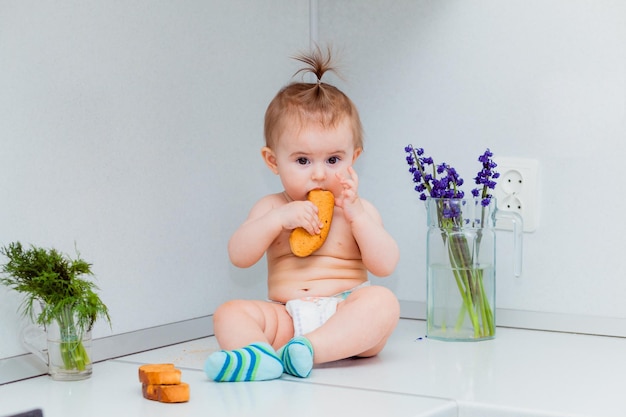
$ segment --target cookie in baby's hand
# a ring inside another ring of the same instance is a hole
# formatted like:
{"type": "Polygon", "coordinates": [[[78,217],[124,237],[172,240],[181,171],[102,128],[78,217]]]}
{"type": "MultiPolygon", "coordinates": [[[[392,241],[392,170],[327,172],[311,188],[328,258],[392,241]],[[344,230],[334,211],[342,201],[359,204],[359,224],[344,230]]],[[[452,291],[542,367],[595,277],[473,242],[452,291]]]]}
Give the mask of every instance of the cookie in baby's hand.
{"type": "Polygon", "coordinates": [[[334,211],[334,197],[332,192],[323,190],[313,190],[308,193],[307,199],[315,204],[318,208],[318,215],[323,225],[319,234],[312,235],[302,228],[297,228],[292,231],[289,241],[292,253],[299,257],[305,257],[310,255],[320,248],[324,243],[329,233],[334,211]]]}

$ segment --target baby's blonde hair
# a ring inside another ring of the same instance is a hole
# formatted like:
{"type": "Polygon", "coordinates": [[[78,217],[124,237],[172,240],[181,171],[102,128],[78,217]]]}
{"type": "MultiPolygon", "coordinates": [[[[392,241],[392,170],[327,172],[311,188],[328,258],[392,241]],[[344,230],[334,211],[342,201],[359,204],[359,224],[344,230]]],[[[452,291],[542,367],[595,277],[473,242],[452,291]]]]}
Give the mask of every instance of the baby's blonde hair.
{"type": "Polygon", "coordinates": [[[266,111],[264,131],[266,146],[274,148],[281,133],[287,123],[292,120],[298,120],[302,127],[311,122],[319,123],[326,128],[336,126],[347,117],[351,123],[354,139],[355,148],[363,148],[363,131],[359,115],[355,105],[344,93],[337,88],[321,81],[323,76],[327,72],[336,72],[332,65],[330,47],[323,53],[319,47],[310,53],[299,55],[293,58],[308,65],[297,71],[294,75],[301,73],[313,73],[317,79],[316,83],[293,82],[281,89],[270,103],[266,111]]]}

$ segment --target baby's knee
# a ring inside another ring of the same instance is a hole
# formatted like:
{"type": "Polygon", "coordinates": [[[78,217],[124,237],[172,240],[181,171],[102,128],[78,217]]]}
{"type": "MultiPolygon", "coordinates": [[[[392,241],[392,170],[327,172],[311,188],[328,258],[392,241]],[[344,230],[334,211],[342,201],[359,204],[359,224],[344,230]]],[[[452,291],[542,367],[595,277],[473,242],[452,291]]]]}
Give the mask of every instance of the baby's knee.
{"type": "Polygon", "coordinates": [[[393,292],[389,289],[385,287],[380,287],[382,289],[379,295],[380,304],[380,310],[387,313],[392,326],[396,327],[395,326],[400,316],[400,307],[399,302],[397,298],[393,292]]]}
{"type": "Polygon", "coordinates": [[[248,300],[231,300],[224,303],[217,307],[213,314],[213,318],[214,322],[219,322],[227,320],[230,318],[234,318],[250,309],[249,302],[248,300]]]}
{"type": "Polygon", "coordinates": [[[367,298],[370,303],[380,311],[388,312],[391,315],[399,315],[399,311],[400,309],[398,300],[394,293],[388,288],[381,286],[371,286],[361,289],[364,291],[363,295],[367,298]]]}
{"type": "Polygon", "coordinates": [[[368,286],[357,291],[354,295],[361,299],[358,301],[361,302],[365,305],[367,305],[371,312],[375,312],[375,316],[378,324],[386,328],[394,328],[399,320],[400,314],[400,307],[398,299],[392,291],[385,287],[381,286],[368,286]]]}

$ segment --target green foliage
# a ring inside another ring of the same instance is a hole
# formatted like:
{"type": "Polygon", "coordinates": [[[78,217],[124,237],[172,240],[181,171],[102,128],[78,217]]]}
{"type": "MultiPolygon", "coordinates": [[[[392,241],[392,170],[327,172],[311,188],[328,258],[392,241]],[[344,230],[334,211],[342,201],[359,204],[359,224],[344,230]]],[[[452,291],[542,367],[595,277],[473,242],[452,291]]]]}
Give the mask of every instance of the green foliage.
{"type": "Polygon", "coordinates": [[[81,259],[78,253],[76,259],[72,259],[53,249],[45,249],[32,246],[25,250],[20,242],[14,242],[0,249],[0,253],[8,258],[8,262],[1,267],[0,283],[25,295],[20,309],[23,315],[30,316],[32,320],[41,325],[48,325],[54,320],[58,320],[69,309],[75,313],[77,324],[82,330],[90,330],[97,317],[102,317],[110,323],[110,319],[107,308],[95,291],[99,289],[95,284],[80,277],[84,275],[93,276],[90,264],[81,259]],[[42,310],[35,318],[35,308],[41,303],[42,310]]]}

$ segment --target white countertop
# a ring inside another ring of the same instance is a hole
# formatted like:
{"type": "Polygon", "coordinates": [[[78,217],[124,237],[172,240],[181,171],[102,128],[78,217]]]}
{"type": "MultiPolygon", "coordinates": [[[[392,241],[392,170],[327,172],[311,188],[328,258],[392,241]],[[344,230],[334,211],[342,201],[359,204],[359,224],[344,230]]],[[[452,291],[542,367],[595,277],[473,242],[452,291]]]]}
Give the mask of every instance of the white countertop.
{"type": "Polygon", "coordinates": [[[626,411],[626,349],[626,339],[499,328],[495,340],[480,342],[444,342],[423,338],[426,324],[422,321],[401,320],[386,349],[376,358],[346,360],[316,367],[307,380],[286,376],[276,381],[241,383],[216,383],[208,380],[201,370],[206,356],[218,348],[214,338],[201,339],[95,364],[92,377],[86,381],[56,382],[45,376],[0,386],[0,416],[41,407],[45,417],[109,417],[114,415],[151,416],[197,416],[201,415],[238,416],[265,416],[288,415],[309,416],[330,415],[354,416],[371,415],[427,417],[459,417],[566,416],[625,417],[626,411]],[[183,371],[183,380],[191,385],[191,401],[180,404],[164,404],[143,399],[136,369],[141,363],[173,362],[183,371]]]}

